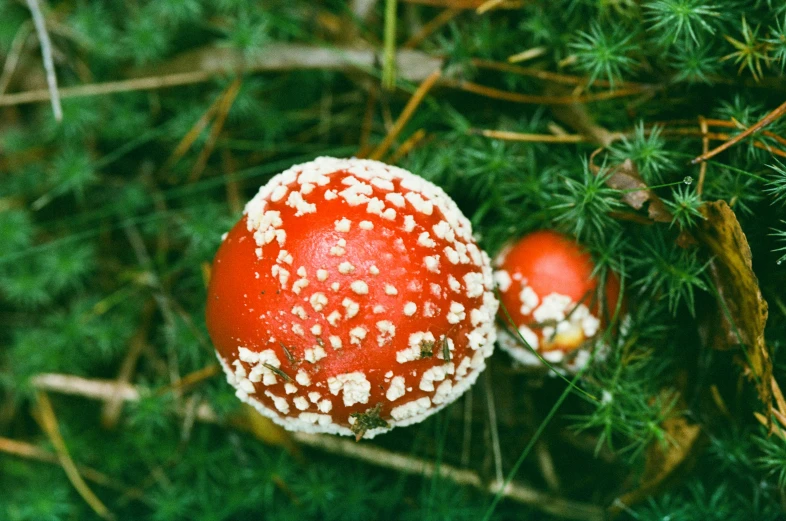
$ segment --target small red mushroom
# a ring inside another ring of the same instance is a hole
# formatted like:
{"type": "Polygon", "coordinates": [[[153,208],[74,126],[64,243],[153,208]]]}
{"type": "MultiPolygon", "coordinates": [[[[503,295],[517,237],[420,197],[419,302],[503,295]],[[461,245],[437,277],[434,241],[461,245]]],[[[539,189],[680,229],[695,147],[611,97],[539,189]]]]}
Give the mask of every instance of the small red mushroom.
{"type": "Polygon", "coordinates": [[[473,240],[470,223],[442,189],[407,171],[375,161],[321,157],[278,174],[247,204],[243,217],[225,237],[214,261],[207,306],[207,326],[221,363],[238,397],[288,429],[370,437],[394,427],[417,423],[456,399],[474,382],[492,352],[495,339],[494,318],[497,308],[489,259],[473,240]]]}
{"type": "MultiPolygon", "coordinates": [[[[594,264],[590,254],[573,240],[557,232],[544,230],[529,234],[502,250],[495,260],[495,279],[500,295],[501,302],[524,340],[546,360],[553,363],[564,363],[568,369],[577,370],[584,366],[591,353],[583,347],[599,332],[604,321],[597,293],[598,282],[592,275],[594,264]]],[[[540,360],[520,341],[520,337],[503,328],[499,333],[500,346],[517,361],[527,365],[540,365],[540,360]]],[[[620,281],[614,273],[610,272],[606,279],[604,308],[607,315],[615,312],[620,293],[620,281]]],[[[510,328],[510,322],[501,308],[499,315],[501,322],[510,328]]]]}

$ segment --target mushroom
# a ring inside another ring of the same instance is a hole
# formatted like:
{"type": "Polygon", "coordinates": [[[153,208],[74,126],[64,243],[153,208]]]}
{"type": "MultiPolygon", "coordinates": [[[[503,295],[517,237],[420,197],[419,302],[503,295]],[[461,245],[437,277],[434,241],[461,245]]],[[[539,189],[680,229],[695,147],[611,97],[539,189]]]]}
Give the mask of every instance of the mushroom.
{"type": "Polygon", "coordinates": [[[371,437],[395,427],[417,423],[458,398],[476,379],[493,350],[497,307],[489,258],[475,243],[469,222],[442,189],[408,171],[372,160],[323,158],[295,166],[272,178],[246,206],[243,218],[226,234],[214,260],[206,310],[208,329],[223,368],[238,397],[287,429],[371,437]]]}
{"type": "Polygon", "coordinates": [[[499,330],[499,345],[518,362],[530,366],[541,366],[541,360],[520,340],[522,339],[548,362],[562,364],[569,370],[575,371],[583,368],[590,356],[590,351],[585,348],[601,329],[604,320],[600,313],[608,315],[615,312],[620,294],[620,281],[612,271],[606,278],[603,307],[598,297],[598,281],[592,276],[595,265],[589,253],[573,240],[554,231],[543,230],[528,234],[516,242],[503,248],[494,261],[495,269],[494,275],[503,308],[499,311],[499,319],[506,326],[499,330]],[[509,330],[511,320],[518,330],[518,334],[509,330]]]}

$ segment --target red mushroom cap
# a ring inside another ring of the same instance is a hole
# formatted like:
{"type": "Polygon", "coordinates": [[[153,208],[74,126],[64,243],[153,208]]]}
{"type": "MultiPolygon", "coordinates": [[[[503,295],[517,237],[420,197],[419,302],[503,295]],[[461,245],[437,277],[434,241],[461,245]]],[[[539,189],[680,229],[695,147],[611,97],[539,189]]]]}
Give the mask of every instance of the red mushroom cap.
{"type": "Polygon", "coordinates": [[[473,241],[470,223],[442,189],[402,169],[371,160],[323,158],[288,169],[268,182],[245,207],[245,214],[224,239],[214,261],[207,306],[207,327],[230,383],[237,388],[237,396],[288,429],[371,437],[392,427],[416,423],[456,399],[474,382],[492,351],[495,338],[494,319],[497,309],[489,258],[473,241]]]}
{"type": "MultiPolygon", "coordinates": [[[[532,233],[503,249],[495,260],[495,276],[501,301],[523,338],[548,361],[559,364],[569,354],[568,369],[577,369],[584,366],[590,352],[580,348],[598,333],[603,322],[600,303],[597,297],[597,280],[591,276],[595,266],[589,253],[573,240],[556,232],[544,230],[532,233]]],[[[541,361],[510,332],[501,330],[499,336],[500,346],[518,361],[526,365],[539,365],[541,361]]],[[[620,293],[620,283],[617,276],[610,272],[605,285],[605,309],[607,313],[614,313],[620,293]]],[[[509,321],[502,310],[499,319],[509,327],[509,321]]]]}

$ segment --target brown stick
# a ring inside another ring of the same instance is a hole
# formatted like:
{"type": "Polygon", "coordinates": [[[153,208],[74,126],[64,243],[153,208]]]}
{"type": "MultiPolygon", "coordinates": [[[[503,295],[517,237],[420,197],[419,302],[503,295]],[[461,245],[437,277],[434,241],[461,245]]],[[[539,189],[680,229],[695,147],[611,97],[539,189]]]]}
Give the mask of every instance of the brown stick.
{"type": "MultiPolygon", "coordinates": [[[[457,9],[476,9],[486,2],[486,0],[401,0],[405,3],[424,5],[457,9]]],[[[506,0],[496,7],[499,9],[517,9],[523,6],[524,2],[515,0],[506,0]]]]}
{"type": "MultiPolygon", "coordinates": [[[[53,464],[59,464],[58,456],[47,451],[35,445],[21,441],[0,437],[0,452],[26,459],[53,464]]],[[[131,498],[148,503],[149,501],[144,497],[144,493],[141,489],[124,486],[105,474],[93,468],[79,465],[78,470],[84,478],[104,487],[112,489],[122,493],[131,498]]]]}
{"type": "Polygon", "coordinates": [[[428,22],[415,34],[410,37],[401,47],[405,49],[414,49],[424,40],[436,31],[449,22],[459,14],[462,10],[450,8],[442,11],[428,22]]]}
{"type": "MultiPolygon", "coordinates": [[[[578,76],[552,72],[534,68],[520,66],[510,63],[474,58],[470,62],[478,68],[494,70],[522,75],[556,83],[571,85],[587,85],[589,82],[589,78],[578,76]]],[[[646,85],[633,82],[619,82],[614,84],[622,87],[639,88],[643,91],[652,88],[646,85]]],[[[612,86],[608,80],[596,79],[594,85],[608,88],[612,86]]]]}
{"type": "Polygon", "coordinates": [[[424,80],[413,94],[393,126],[384,139],[370,155],[369,158],[378,160],[382,158],[389,149],[393,142],[400,133],[426,95],[435,84],[441,78],[441,72],[439,69],[435,71],[424,80]]]}
{"type": "Polygon", "coordinates": [[[543,134],[521,133],[511,131],[507,131],[487,129],[470,129],[470,133],[480,135],[490,138],[511,141],[549,143],[587,143],[595,141],[591,138],[580,134],[569,134],[557,135],[543,134]]]}
{"type": "MultiPolygon", "coordinates": [[[[706,120],[703,116],[699,116],[700,129],[703,135],[702,140],[702,150],[703,154],[707,154],[709,147],[709,137],[707,137],[708,129],[708,125],[706,120]]],[[[706,175],[707,167],[707,162],[702,162],[700,167],[699,178],[697,185],[697,194],[701,196],[706,175]]]]}
{"type": "Polygon", "coordinates": [[[518,103],[559,105],[599,101],[641,94],[644,90],[640,87],[621,88],[617,90],[586,94],[575,96],[562,96],[528,95],[498,89],[477,84],[472,82],[456,80],[445,80],[443,84],[457,89],[491,98],[518,103]]]}
{"type": "Polygon", "coordinates": [[[692,160],[690,164],[696,164],[707,160],[724,151],[733,146],[754,133],[780,118],[786,111],[786,102],[785,102],[772,111],[758,122],[744,131],[730,139],[726,142],[712,150],[692,160]]]}
{"type": "Polygon", "coordinates": [[[93,492],[84,480],[70,455],[60,432],[56,416],[47,395],[40,391],[37,395],[37,413],[36,418],[53,445],[57,453],[58,459],[69,480],[82,498],[101,518],[112,521],[116,518],[93,492]]]}
{"type": "Polygon", "coordinates": [[[396,150],[387,160],[388,163],[393,164],[397,164],[399,160],[405,156],[426,137],[426,133],[425,129],[419,129],[413,134],[403,143],[396,150]]]}
{"type": "MultiPolygon", "coordinates": [[[[124,80],[59,88],[60,98],[85,97],[133,91],[159,89],[205,82],[217,76],[247,72],[272,71],[300,69],[373,69],[376,58],[375,51],[344,48],[327,48],[295,44],[271,44],[258,56],[246,57],[230,48],[207,49],[196,55],[191,54],[157,68],[173,72],[166,75],[152,75],[124,80]]],[[[436,68],[441,67],[443,60],[415,50],[403,49],[397,53],[399,76],[410,81],[421,81],[436,68]]],[[[0,95],[0,107],[48,101],[50,97],[47,89],[0,95]]]]}
{"type": "Polygon", "coordinates": [[[204,146],[199,155],[189,175],[188,182],[191,183],[197,181],[203,171],[212,152],[233,104],[239,92],[242,82],[240,78],[236,78],[227,88],[220,98],[221,100],[217,110],[217,114],[204,146]]]}

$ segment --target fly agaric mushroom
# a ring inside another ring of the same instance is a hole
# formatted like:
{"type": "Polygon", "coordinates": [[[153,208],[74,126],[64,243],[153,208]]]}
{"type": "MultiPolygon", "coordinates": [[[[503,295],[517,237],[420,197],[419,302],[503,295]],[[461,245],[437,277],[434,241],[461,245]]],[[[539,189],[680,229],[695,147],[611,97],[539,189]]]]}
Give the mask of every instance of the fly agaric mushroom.
{"type": "Polygon", "coordinates": [[[417,423],[454,400],[473,384],[492,352],[495,339],[494,318],[498,305],[493,293],[493,278],[488,256],[474,243],[469,222],[442,189],[407,171],[375,161],[324,157],[293,167],[271,179],[245,207],[244,216],[225,237],[215,259],[208,293],[207,325],[221,363],[238,397],[287,429],[371,437],[395,427],[417,423]]]}
{"type": "MultiPolygon", "coordinates": [[[[548,362],[563,363],[568,370],[577,370],[585,366],[591,352],[583,348],[599,331],[603,322],[602,312],[614,314],[620,294],[620,281],[612,271],[605,279],[605,301],[602,307],[597,296],[598,282],[592,275],[594,264],[589,253],[569,238],[556,232],[544,230],[532,233],[503,249],[495,260],[495,279],[500,295],[501,302],[524,340],[548,362]]],[[[517,361],[525,365],[540,365],[540,359],[521,342],[518,335],[502,328],[499,333],[500,346],[517,361]]],[[[510,321],[501,308],[499,318],[506,326],[510,326],[510,321]]]]}

